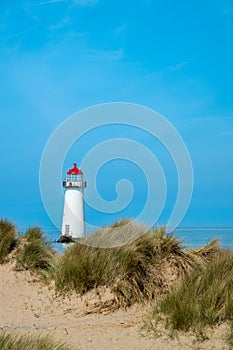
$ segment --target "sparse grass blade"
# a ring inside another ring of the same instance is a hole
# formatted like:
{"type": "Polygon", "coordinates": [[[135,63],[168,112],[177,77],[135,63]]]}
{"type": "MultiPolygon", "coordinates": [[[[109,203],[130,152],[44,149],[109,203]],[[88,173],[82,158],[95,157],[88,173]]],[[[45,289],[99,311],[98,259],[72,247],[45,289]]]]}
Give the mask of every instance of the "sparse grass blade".
{"type": "MultiPolygon", "coordinates": [[[[70,290],[74,290],[82,294],[95,287],[104,285],[110,288],[115,294],[119,304],[128,306],[138,302],[145,302],[155,298],[156,293],[167,290],[169,286],[168,279],[166,272],[168,265],[176,264],[173,273],[179,275],[183,267],[181,261],[184,263],[186,256],[179,241],[172,236],[167,236],[165,232],[165,228],[159,228],[147,233],[141,234],[141,227],[137,227],[130,224],[130,230],[140,231],[140,237],[129,244],[112,248],[100,248],[83,245],[78,242],[66,250],[65,254],[59,260],[54,272],[56,289],[60,292],[66,292],[70,290]]],[[[105,234],[100,230],[92,237],[85,242],[94,239],[95,245],[99,240],[98,234],[101,240],[105,234]]],[[[124,233],[125,225],[117,225],[118,234],[124,233]]],[[[187,257],[187,265],[191,259],[187,257]]]]}
{"type": "Polygon", "coordinates": [[[180,283],[169,292],[156,304],[147,320],[146,327],[149,331],[156,331],[157,323],[158,318],[162,318],[167,326],[174,330],[192,331],[199,331],[206,326],[212,326],[228,320],[233,320],[233,253],[226,250],[220,250],[204,265],[197,265],[185,273],[180,283]]]}
{"type": "Polygon", "coordinates": [[[109,227],[105,227],[98,230],[90,236],[84,239],[80,240],[80,243],[90,246],[98,248],[105,248],[120,247],[124,245],[129,244],[141,237],[149,230],[144,226],[140,225],[136,225],[132,220],[123,219],[116,222],[109,227]]]}
{"type": "Polygon", "coordinates": [[[226,341],[228,345],[229,350],[232,350],[233,348],[233,322],[231,322],[230,325],[229,329],[226,336],[226,341]]]}
{"type": "Polygon", "coordinates": [[[29,241],[33,241],[33,240],[37,239],[43,242],[45,242],[44,234],[43,233],[42,229],[38,226],[33,226],[35,227],[31,227],[25,232],[24,237],[25,238],[29,241]]]}
{"type": "Polygon", "coordinates": [[[43,232],[39,227],[30,228],[25,234],[23,239],[27,240],[20,246],[16,255],[16,269],[22,269],[20,268],[27,269],[33,271],[43,271],[41,270],[47,271],[51,269],[53,265],[54,261],[54,254],[50,246],[46,241],[44,237],[43,232]]]}
{"type": "Polygon", "coordinates": [[[14,224],[11,222],[10,221],[1,219],[0,222],[0,263],[4,263],[5,262],[8,255],[13,249],[15,247],[16,241],[16,230],[14,224]]]}
{"type": "Polygon", "coordinates": [[[56,341],[51,338],[47,336],[41,336],[37,337],[33,336],[24,336],[12,333],[8,333],[2,332],[4,333],[0,333],[0,349],[3,350],[58,350],[71,350],[71,347],[63,343],[56,341]]]}

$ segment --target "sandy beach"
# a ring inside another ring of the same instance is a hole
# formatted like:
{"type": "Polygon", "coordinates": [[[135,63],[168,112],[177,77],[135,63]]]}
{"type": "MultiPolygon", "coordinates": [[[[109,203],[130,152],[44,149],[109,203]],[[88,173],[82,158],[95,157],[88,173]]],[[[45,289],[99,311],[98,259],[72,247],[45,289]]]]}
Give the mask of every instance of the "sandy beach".
{"type": "Polygon", "coordinates": [[[203,342],[195,342],[193,335],[182,335],[173,339],[164,334],[158,338],[151,338],[140,335],[140,329],[143,317],[150,308],[137,305],[132,307],[127,310],[117,310],[113,312],[109,311],[107,306],[111,305],[111,301],[113,297],[109,291],[103,288],[98,291],[93,291],[88,293],[81,298],[75,294],[71,294],[65,297],[55,295],[53,284],[47,286],[39,281],[27,271],[14,271],[14,263],[0,265],[0,278],[1,282],[0,297],[1,304],[0,313],[0,330],[13,331],[21,334],[50,335],[56,339],[64,341],[71,345],[77,350],[126,349],[136,350],[191,349],[228,349],[224,343],[224,338],[226,327],[223,325],[209,332],[210,339],[203,342]],[[100,303],[105,303],[106,308],[101,311],[99,307],[100,303]]]}

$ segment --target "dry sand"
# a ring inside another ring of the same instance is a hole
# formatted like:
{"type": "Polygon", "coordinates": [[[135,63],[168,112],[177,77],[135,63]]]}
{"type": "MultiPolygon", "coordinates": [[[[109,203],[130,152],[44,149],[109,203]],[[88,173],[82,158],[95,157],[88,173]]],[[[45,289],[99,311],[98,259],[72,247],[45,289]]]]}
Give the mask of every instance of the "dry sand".
{"type": "Polygon", "coordinates": [[[14,264],[10,264],[0,265],[0,279],[1,283],[0,292],[0,330],[4,330],[13,331],[25,334],[32,333],[36,335],[44,334],[48,334],[71,345],[76,349],[85,350],[101,350],[105,349],[118,350],[122,349],[133,350],[161,350],[212,349],[214,350],[227,349],[223,339],[226,333],[226,326],[221,326],[214,330],[210,330],[210,340],[201,343],[194,342],[194,338],[190,335],[180,336],[179,339],[172,339],[165,335],[159,338],[149,339],[140,335],[140,327],[142,323],[142,318],[148,309],[140,306],[135,306],[127,310],[119,310],[109,313],[107,309],[103,312],[99,313],[98,305],[100,301],[111,302],[111,293],[107,290],[102,289],[99,296],[96,292],[87,293],[82,299],[74,294],[66,298],[60,297],[56,297],[53,285],[48,287],[39,282],[27,271],[22,271],[18,272],[14,271],[14,264]]]}

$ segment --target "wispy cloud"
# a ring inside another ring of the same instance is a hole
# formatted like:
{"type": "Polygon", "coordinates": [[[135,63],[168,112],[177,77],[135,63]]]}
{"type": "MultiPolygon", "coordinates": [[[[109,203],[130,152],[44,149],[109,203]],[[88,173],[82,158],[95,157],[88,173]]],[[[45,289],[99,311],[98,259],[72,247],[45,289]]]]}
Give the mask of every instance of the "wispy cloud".
{"type": "Polygon", "coordinates": [[[233,11],[233,7],[231,8],[229,8],[225,9],[225,13],[232,13],[233,11]]]}
{"type": "Polygon", "coordinates": [[[233,130],[225,130],[227,131],[223,131],[218,134],[219,137],[233,136],[233,130]]]}
{"type": "Polygon", "coordinates": [[[73,0],[73,3],[80,6],[93,6],[97,4],[99,0],[73,0]]]}
{"type": "Polygon", "coordinates": [[[188,64],[191,62],[188,60],[186,60],[179,63],[175,64],[171,66],[166,66],[158,70],[148,74],[144,76],[144,78],[149,79],[154,79],[167,73],[173,72],[177,72],[179,71],[188,64]]]}
{"type": "Polygon", "coordinates": [[[56,24],[50,26],[52,27],[50,27],[52,31],[55,31],[70,25],[72,24],[71,21],[70,17],[68,16],[65,17],[60,21],[56,24]]]}
{"type": "MultiPolygon", "coordinates": [[[[203,115],[205,116],[200,117],[196,117],[193,120],[194,123],[202,123],[203,125],[204,121],[206,123],[214,123],[219,122],[221,125],[223,121],[227,123],[232,121],[232,116],[219,115],[207,116],[203,115]]],[[[229,132],[229,130],[225,131],[228,132],[229,132]]]]}
{"type": "Polygon", "coordinates": [[[185,61],[184,61],[173,66],[170,66],[164,69],[166,71],[168,71],[175,72],[180,70],[190,62],[187,60],[185,61]]]}
{"type": "Polygon", "coordinates": [[[122,32],[126,29],[127,25],[125,24],[122,25],[116,28],[114,32],[115,32],[115,34],[121,33],[122,32]]]}
{"type": "Polygon", "coordinates": [[[90,50],[84,55],[87,57],[98,59],[117,60],[119,60],[123,58],[124,54],[123,48],[118,50],[90,50]]]}
{"type": "Polygon", "coordinates": [[[35,3],[30,4],[28,3],[23,6],[26,8],[35,7],[40,6],[53,4],[58,3],[72,3],[72,5],[85,6],[93,6],[97,4],[99,0],[63,0],[46,0],[48,1],[43,1],[35,3]]]}
{"type": "Polygon", "coordinates": [[[219,14],[224,16],[227,15],[225,16],[229,15],[232,15],[233,11],[233,7],[230,7],[226,8],[219,14]]]}
{"type": "Polygon", "coordinates": [[[40,6],[47,5],[55,3],[67,2],[67,0],[46,0],[48,1],[43,1],[35,3],[26,3],[24,6],[24,8],[28,8],[40,6]]]}

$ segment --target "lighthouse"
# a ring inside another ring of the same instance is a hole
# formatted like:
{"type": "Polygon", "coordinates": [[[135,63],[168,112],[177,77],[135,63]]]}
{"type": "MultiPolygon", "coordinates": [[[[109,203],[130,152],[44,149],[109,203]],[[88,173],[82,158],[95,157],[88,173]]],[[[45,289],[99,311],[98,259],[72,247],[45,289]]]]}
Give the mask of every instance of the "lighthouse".
{"type": "Polygon", "coordinates": [[[75,241],[79,238],[85,237],[85,230],[84,207],[84,190],[87,184],[84,180],[83,173],[80,169],[77,168],[77,164],[75,162],[74,167],[67,172],[66,175],[65,181],[63,181],[63,187],[65,188],[64,207],[61,236],[59,242],[75,241]]]}

